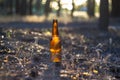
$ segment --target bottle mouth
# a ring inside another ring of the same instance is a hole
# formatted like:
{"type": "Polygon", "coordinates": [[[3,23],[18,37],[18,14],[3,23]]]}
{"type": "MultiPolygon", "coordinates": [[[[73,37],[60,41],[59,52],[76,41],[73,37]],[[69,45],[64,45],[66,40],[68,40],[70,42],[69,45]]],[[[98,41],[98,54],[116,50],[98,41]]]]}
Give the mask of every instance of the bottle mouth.
{"type": "Polygon", "coordinates": [[[56,23],[57,24],[58,23],[57,19],[53,19],[53,24],[56,23]]]}

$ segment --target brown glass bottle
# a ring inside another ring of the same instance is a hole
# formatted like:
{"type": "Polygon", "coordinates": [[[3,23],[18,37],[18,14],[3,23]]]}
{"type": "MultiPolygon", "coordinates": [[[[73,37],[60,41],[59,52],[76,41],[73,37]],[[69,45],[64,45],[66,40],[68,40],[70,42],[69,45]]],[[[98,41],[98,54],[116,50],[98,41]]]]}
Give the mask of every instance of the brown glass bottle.
{"type": "Polygon", "coordinates": [[[52,31],[52,37],[50,41],[50,46],[51,58],[52,62],[61,62],[61,41],[59,36],[58,27],[58,23],[56,19],[53,20],[52,31]]]}

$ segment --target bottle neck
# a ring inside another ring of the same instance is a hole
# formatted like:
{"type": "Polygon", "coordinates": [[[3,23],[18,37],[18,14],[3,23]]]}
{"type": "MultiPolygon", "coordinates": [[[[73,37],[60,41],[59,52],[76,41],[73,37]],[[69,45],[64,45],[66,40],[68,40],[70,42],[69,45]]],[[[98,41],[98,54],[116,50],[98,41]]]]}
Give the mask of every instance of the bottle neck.
{"type": "Polygon", "coordinates": [[[59,35],[58,28],[58,24],[57,20],[53,20],[53,24],[52,31],[52,36],[58,36],[59,35]]]}

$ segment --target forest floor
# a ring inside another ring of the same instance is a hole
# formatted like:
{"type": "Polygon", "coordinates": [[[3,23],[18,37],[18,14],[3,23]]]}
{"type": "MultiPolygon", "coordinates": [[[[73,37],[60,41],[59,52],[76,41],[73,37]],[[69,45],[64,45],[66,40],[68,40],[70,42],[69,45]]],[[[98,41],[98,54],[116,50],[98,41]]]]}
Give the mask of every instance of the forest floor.
{"type": "Polygon", "coordinates": [[[73,21],[62,23],[64,22],[59,22],[59,31],[62,43],[62,58],[61,67],[58,66],[60,72],[59,75],[61,77],[55,76],[55,73],[56,75],[54,67],[55,68],[54,64],[50,61],[49,42],[50,42],[51,34],[52,21],[40,22],[22,22],[16,21],[18,22],[11,22],[3,23],[5,22],[0,23],[0,80],[119,80],[120,78],[120,37],[116,34],[120,32],[116,33],[116,29],[111,30],[110,32],[100,31],[97,26],[97,22],[87,21],[81,22],[77,21],[73,22],[73,21]]]}

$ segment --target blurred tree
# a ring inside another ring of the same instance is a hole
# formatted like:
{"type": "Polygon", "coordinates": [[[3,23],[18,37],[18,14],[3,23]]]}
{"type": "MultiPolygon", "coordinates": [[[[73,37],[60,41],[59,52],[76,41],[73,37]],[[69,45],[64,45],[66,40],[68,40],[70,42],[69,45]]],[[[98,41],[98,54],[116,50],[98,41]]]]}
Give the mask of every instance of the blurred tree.
{"type": "Polygon", "coordinates": [[[73,19],[73,14],[75,9],[75,5],[74,0],[72,0],[72,5],[71,16],[73,19]]]}
{"type": "Polygon", "coordinates": [[[58,0],[57,3],[58,1],[58,5],[59,9],[57,11],[57,15],[59,18],[61,9],[61,5],[60,1],[62,0],[58,0]]]}
{"type": "Polygon", "coordinates": [[[25,15],[27,14],[27,0],[14,0],[16,1],[15,4],[15,10],[16,14],[25,15]]]}
{"type": "Polygon", "coordinates": [[[112,0],[112,9],[111,13],[112,17],[120,17],[120,0],[112,0]]]}
{"type": "Polygon", "coordinates": [[[27,0],[20,0],[20,14],[22,15],[26,15],[27,13],[27,0]]]}
{"type": "Polygon", "coordinates": [[[20,12],[20,0],[15,0],[15,10],[16,14],[19,14],[20,12]]]}
{"type": "Polygon", "coordinates": [[[41,9],[42,0],[36,0],[36,8],[38,15],[39,13],[39,12],[41,9]]]}
{"type": "Polygon", "coordinates": [[[31,15],[32,15],[32,4],[33,0],[29,0],[27,4],[28,5],[27,9],[28,7],[28,14],[31,15]]]}
{"type": "Polygon", "coordinates": [[[87,0],[87,13],[89,17],[94,17],[95,15],[95,0],[87,0]]]}
{"type": "Polygon", "coordinates": [[[32,4],[33,0],[15,0],[15,10],[16,14],[23,15],[25,15],[30,14],[31,16],[32,12],[32,4]]]}
{"type": "Polygon", "coordinates": [[[4,5],[4,1],[2,0],[0,0],[0,7],[1,9],[4,5]]]}
{"type": "Polygon", "coordinates": [[[4,8],[4,1],[2,0],[0,0],[0,14],[1,14],[5,13],[2,11],[6,10],[4,8]]]}
{"type": "Polygon", "coordinates": [[[51,10],[50,5],[51,0],[46,0],[45,7],[45,15],[47,18],[51,10]]]}
{"type": "Polygon", "coordinates": [[[4,1],[5,10],[7,14],[12,14],[13,4],[13,0],[4,0],[5,2],[4,1]]]}
{"type": "Polygon", "coordinates": [[[100,29],[106,31],[108,30],[109,20],[109,6],[108,8],[109,5],[108,0],[100,0],[100,12],[99,25],[100,29]]]}

